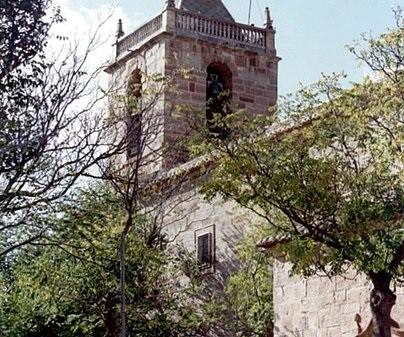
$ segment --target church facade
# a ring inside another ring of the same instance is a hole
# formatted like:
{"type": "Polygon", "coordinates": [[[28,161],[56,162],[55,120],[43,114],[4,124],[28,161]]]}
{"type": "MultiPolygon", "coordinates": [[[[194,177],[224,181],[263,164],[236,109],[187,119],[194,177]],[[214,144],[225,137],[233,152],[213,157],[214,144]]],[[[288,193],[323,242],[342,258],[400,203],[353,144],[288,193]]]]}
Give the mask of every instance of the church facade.
{"type": "MultiPolygon", "coordinates": [[[[266,22],[262,28],[236,22],[221,0],[167,0],[161,13],[128,35],[124,35],[120,25],[112,62],[106,70],[110,75],[111,86],[126,88],[132,79],[142,73],[153,74],[158,73],[170,78],[180,67],[188,71],[186,76],[174,76],[175,93],[165,92],[156,103],[154,109],[160,117],[161,122],[155,148],[182,138],[187,134],[187,127],[175,114],[175,106],[186,106],[196,111],[206,111],[207,126],[213,117],[212,110],[229,105],[230,110],[243,109],[253,114],[267,114],[269,108],[277,103],[278,71],[279,58],[275,47],[275,33],[269,9],[266,9],[266,22]],[[225,101],[217,99],[225,93],[225,101]]],[[[187,182],[163,202],[163,208],[169,211],[162,215],[165,230],[173,242],[184,246],[194,254],[205,272],[220,281],[224,281],[237,266],[234,247],[243,236],[247,227],[255,220],[253,216],[235,204],[221,201],[206,202],[196,189],[196,184],[206,171],[199,169],[209,167],[209,162],[198,160],[188,161],[186,157],[169,155],[161,158],[154,169],[165,173],[166,177],[175,171],[187,172],[187,182]]],[[[315,279],[303,280],[297,277],[289,277],[289,264],[279,260],[274,264],[274,279],[275,337],[305,336],[310,337],[354,337],[358,332],[358,326],[367,324],[369,319],[367,303],[368,285],[362,278],[355,276],[354,280],[340,279],[315,279]],[[360,323],[354,320],[356,314],[360,314],[364,322],[360,323]]],[[[404,294],[401,290],[395,310],[396,320],[404,316],[404,294]]],[[[221,130],[211,129],[221,137],[221,130]]]]}

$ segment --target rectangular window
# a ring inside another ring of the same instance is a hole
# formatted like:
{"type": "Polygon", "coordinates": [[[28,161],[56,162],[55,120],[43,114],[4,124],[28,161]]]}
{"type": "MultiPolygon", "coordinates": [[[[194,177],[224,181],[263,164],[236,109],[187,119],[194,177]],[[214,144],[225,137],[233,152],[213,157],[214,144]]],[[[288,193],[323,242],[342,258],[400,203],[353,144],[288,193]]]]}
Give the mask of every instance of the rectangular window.
{"type": "Polygon", "coordinates": [[[210,268],[213,266],[214,259],[213,244],[213,237],[212,233],[209,233],[202,235],[197,238],[197,256],[199,265],[202,270],[210,268]]]}
{"type": "Polygon", "coordinates": [[[127,121],[127,153],[129,158],[135,157],[135,156],[139,155],[141,143],[141,133],[142,129],[141,122],[141,118],[139,114],[136,114],[128,116],[127,121]]]}

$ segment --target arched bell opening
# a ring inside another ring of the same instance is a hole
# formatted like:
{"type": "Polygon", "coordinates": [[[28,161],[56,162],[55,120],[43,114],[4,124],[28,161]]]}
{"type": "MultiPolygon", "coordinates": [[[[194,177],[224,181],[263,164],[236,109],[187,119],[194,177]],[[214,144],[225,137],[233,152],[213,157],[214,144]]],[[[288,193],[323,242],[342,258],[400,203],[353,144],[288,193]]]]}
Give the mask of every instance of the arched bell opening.
{"type": "Polygon", "coordinates": [[[232,95],[232,72],[226,64],[219,62],[213,62],[207,67],[206,100],[206,116],[208,129],[212,136],[224,139],[228,136],[229,131],[225,124],[224,117],[230,113],[230,106],[232,95]]]}
{"type": "Polygon", "coordinates": [[[127,136],[127,154],[129,158],[135,157],[139,154],[141,145],[142,119],[142,109],[141,105],[142,99],[142,74],[140,69],[136,68],[132,72],[129,79],[127,89],[127,119],[126,124],[127,136]]]}

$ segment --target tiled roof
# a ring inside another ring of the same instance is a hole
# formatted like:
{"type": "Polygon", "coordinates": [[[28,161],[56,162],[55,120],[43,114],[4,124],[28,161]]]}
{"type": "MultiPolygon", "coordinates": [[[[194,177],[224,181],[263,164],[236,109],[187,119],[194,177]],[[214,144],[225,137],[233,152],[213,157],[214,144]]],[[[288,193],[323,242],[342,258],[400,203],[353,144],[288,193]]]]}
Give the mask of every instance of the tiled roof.
{"type": "MultiPolygon", "coordinates": [[[[276,246],[287,243],[291,242],[291,241],[293,237],[291,233],[280,233],[280,234],[268,237],[267,237],[263,239],[257,243],[257,247],[264,250],[270,250],[276,246]]],[[[299,235],[304,237],[308,234],[308,230],[304,227],[298,224],[295,224],[297,232],[296,234],[300,233],[301,234],[299,235]]]]}
{"type": "Polygon", "coordinates": [[[290,242],[292,238],[291,237],[290,235],[286,234],[282,235],[279,235],[275,236],[267,237],[263,239],[257,243],[257,247],[264,250],[269,250],[278,245],[290,242]]]}
{"type": "Polygon", "coordinates": [[[234,21],[233,17],[222,2],[221,0],[176,0],[176,7],[183,10],[188,11],[206,16],[229,21],[234,21]]]}

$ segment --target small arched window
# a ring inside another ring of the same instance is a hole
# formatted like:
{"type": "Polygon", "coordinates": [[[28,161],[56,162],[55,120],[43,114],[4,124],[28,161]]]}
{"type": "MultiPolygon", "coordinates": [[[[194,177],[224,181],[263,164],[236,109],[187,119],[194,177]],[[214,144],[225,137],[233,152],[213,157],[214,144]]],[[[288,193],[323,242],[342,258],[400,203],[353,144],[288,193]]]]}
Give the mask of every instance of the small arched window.
{"type": "Polygon", "coordinates": [[[141,147],[142,119],[142,109],[141,105],[142,91],[142,75],[140,69],[135,69],[131,74],[128,82],[127,93],[127,119],[126,123],[127,141],[127,151],[128,157],[135,157],[140,153],[141,147]]]}
{"type": "Polygon", "coordinates": [[[232,91],[232,73],[226,64],[218,62],[215,62],[210,64],[207,68],[206,99],[207,99],[206,108],[207,127],[213,136],[223,139],[227,137],[228,131],[223,121],[223,117],[230,113],[230,106],[232,91]]]}

